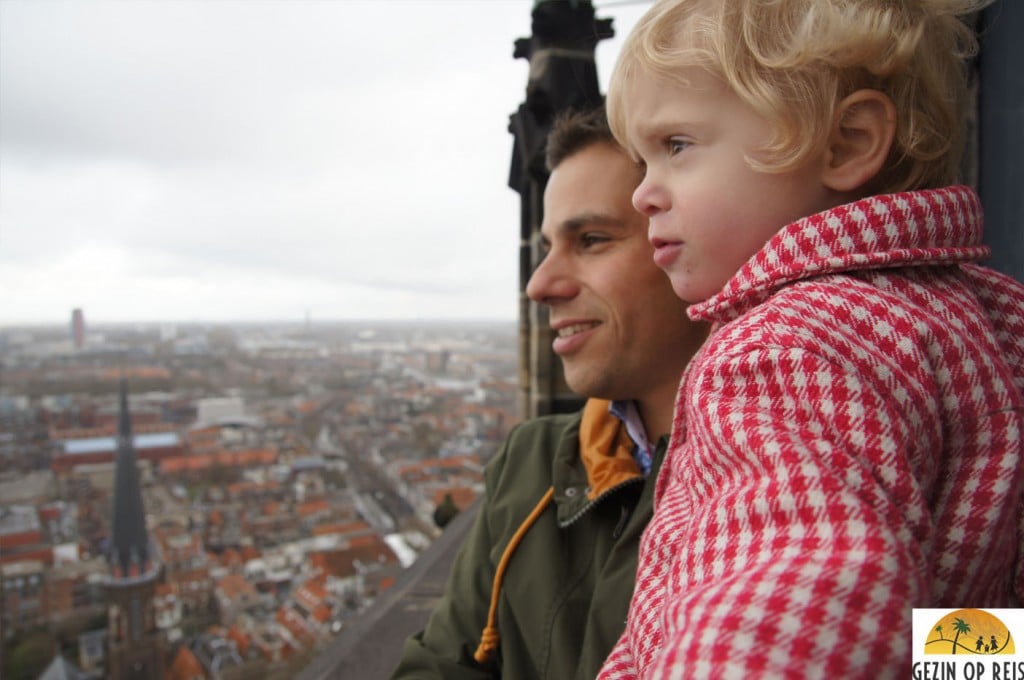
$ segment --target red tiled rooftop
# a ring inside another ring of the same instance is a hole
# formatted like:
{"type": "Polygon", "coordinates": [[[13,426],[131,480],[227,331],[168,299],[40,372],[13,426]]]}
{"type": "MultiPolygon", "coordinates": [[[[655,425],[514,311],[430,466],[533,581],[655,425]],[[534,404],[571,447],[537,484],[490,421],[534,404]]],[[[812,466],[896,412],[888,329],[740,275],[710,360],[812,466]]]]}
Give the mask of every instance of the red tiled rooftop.
{"type": "Polygon", "coordinates": [[[236,626],[231,626],[225,636],[233,641],[234,641],[238,649],[240,655],[244,658],[251,644],[251,639],[247,634],[236,626]]]}
{"type": "Polygon", "coordinates": [[[436,458],[423,460],[418,462],[406,464],[398,467],[398,474],[402,476],[413,473],[441,469],[449,469],[466,467],[474,469],[479,467],[481,463],[480,459],[478,455],[472,454],[473,455],[455,456],[444,458],[436,458]]]}
{"type": "Polygon", "coordinates": [[[168,676],[169,680],[192,680],[205,678],[205,672],[200,663],[191,651],[186,645],[180,646],[168,671],[168,676]]]}
{"type": "Polygon", "coordinates": [[[229,495],[235,496],[243,493],[257,490],[260,486],[254,482],[248,481],[244,481],[240,482],[229,483],[226,490],[229,495]]]}
{"type": "Polygon", "coordinates": [[[324,624],[330,620],[332,612],[330,607],[326,603],[322,602],[314,607],[311,611],[311,617],[319,624],[324,624]]]}
{"type": "Polygon", "coordinates": [[[307,609],[312,609],[329,596],[323,584],[327,575],[321,575],[308,580],[299,586],[294,592],[293,598],[307,609]]]}
{"type": "Polygon", "coordinates": [[[285,627],[303,646],[309,646],[313,641],[313,636],[300,615],[294,609],[291,604],[285,604],[280,607],[277,612],[275,617],[278,623],[285,627]]]}
{"type": "Polygon", "coordinates": [[[348,547],[353,548],[378,547],[385,545],[379,536],[373,533],[364,533],[366,534],[355,535],[348,538],[347,543],[348,547]]]}
{"type": "Polygon", "coordinates": [[[320,499],[318,500],[310,501],[300,504],[297,509],[297,515],[300,517],[307,517],[314,514],[328,511],[330,508],[328,501],[324,499],[320,499]]]}
{"type": "Polygon", "coordinates": [[[170,456],[160,460],[159,465],[162,474],[172,474],[181,472],[205,470],[215,465],[221,465],[227,467],[233,467],[257,465],[268,465],[274,463],[278,456],[276,449],[270,448],[235,450],[221,450],[208,453],[183,456],[170,456]]]}
{"type": "Polygon", "coordinates": [[[167,577],[168,581],[178,587],[183,587],[182,584],[189,584],[197,582],[205,582],[210,579],[209,568],[197,568],[186,570],[178,570],[168,573],[167,577]]]}
{"type": "Polygon", "coordinates": [[[352,522],[330,522],[317,524],[312,529],[313,536],[323,535],[338,534],[342,535],[362,533],[371,531],[371,527],[364,521],[356,521],[352,522]]]}
{"type": "Polygon", "coordinates": [[[376,563],[383,564],[395,564],[399,561],[392,551],[379,536],[372,534],[351,539],[347,547],[333,550],[318,551],[310,554],[308,558],[312,566],[325,574],[341,578],[346,578],[356,575],[355,561],[365,565],[376,563]]]}
{"type": "Polygon", "coordinates": [[[237,566],[241,564],[242,560],[240,554],[236,549],[229,547],[220,555],[219,562],[222,566],[237,566]]]}
{"type": "Polygon", "coordinates": [[[232,601],[244,596],[254,596],[258,593],[253,586],[243,577],[237,574],[230,574],[217,581],[216,586],[217,590],[226,597],[232,601]]]}
{"type": "Polygon", "coordinates": [[[102,379],[115,382],[127,378],[170,379],[170,371],[164,368],[155,366],[135,366],[133,367],[119,367],[115,369],[99,369],[99,375],[102,379]]]}

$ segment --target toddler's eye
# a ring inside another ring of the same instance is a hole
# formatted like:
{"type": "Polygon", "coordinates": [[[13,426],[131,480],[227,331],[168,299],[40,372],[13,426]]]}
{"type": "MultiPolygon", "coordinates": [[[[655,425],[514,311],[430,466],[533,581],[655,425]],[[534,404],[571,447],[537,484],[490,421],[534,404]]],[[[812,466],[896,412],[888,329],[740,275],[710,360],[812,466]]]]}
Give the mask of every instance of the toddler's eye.
{"type": "Polygon", "coordinates": [[[675,155],[681,152],[690,146],[690,142],[684,139],[676,138],[672,138],[668,140],[666,144],[669,155],[675,155]]]}

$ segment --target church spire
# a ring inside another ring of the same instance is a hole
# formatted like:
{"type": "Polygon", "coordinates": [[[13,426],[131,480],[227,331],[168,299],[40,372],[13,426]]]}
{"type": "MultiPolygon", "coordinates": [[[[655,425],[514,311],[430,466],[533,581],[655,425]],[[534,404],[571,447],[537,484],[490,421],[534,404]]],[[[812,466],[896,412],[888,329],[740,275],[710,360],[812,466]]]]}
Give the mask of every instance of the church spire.
{"type": "Polygon", "coordinates": [[[120,400],[112,523],[111,540],[107,557],[115,577],[129,577],[140,576],[148,571],[151,559],[148,534],[146,529],[144,509],[133,441],[131,419],[128,404],[126,380],[122,377],[120,383],[120,400]]]}

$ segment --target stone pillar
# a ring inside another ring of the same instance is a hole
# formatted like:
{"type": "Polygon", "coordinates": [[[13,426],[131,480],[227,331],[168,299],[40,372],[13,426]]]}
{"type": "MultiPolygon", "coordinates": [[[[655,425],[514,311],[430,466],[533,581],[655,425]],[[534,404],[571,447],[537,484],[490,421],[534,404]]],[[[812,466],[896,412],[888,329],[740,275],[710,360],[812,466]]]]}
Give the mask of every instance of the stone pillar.
{"type": "Polygon", "coordinates": [[[526,284],[539,259],[538,235],[543,216],[543,193],[548,176],[544,161],[546,136],[556,115],[564,110],[594,106],[601,101],[594,54],[598,41],[614,36],[611,19],[597,19],[590,0],[538,0],[532,10],[532,36],[516,40],[514,57],[529,59],[530,66],[525,100],[511,117],[509,129],[514,138],[509,184],[521,196],[519,310],[519,412],[525,418],[573,410],[583,402],[566,388],[560,362],[551,350],[552,334],[548,325],[547,309],[530,302],[525,293],[526,284]]]}

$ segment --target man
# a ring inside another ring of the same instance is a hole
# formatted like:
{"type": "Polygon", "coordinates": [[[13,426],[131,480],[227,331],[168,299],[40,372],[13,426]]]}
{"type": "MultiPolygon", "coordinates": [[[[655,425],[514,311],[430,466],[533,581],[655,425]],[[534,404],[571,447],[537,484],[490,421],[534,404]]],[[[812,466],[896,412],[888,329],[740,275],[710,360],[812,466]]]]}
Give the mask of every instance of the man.
{"type": "Polygon", "coordinates": [[[486,469],[486,495],[479,516],[454,562],[446,593],[423,631],[408,640],[393,678],[471,678],[538,679],[593,678],[622,631],[633,588],[639,538],[651,515],[655,477],[667,444],[675,395],[684,368],[707,334],[706,326],[689,321],[684,306],[653,261],[646,220],[632,208],[631,197],[643,173],[613,140],[602,109],[559,118],[548,139],[547,160],[551,173],[544,197],[545,216],[541,232],[546,255],[526,286],[529,297],[549,308],[554,350],[562,359],[567,385],[589,399],[580,413],[539,418],[519,425],[486,469]]]}

